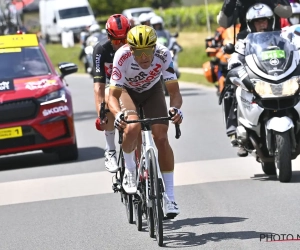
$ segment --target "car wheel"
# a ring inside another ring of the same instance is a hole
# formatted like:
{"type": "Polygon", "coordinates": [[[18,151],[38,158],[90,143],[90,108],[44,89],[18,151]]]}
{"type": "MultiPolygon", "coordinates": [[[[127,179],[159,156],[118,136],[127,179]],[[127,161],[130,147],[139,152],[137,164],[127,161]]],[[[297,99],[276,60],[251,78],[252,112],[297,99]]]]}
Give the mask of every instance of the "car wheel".
{"type": "Polygon", "coordinates": [[[57,150],[57,154],[59,158],[60,161],[70,161],[77,160],[78,158],[78,150],[77,143],[75,140],[75,143],[70,145],[61,147],[58,149],[57,150]]]}

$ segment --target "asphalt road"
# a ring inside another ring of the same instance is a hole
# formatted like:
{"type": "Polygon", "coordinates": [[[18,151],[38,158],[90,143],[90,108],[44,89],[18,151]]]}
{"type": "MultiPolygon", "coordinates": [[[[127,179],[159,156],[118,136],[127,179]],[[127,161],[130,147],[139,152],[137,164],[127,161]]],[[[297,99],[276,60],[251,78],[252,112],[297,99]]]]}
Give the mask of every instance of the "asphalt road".
{"type": "MultiPolygon", "coordinates": [[[[300,178],[299,159],[293,161],[294,176],[291,183],[285,184],[281,183],[274,178],[265,176],[253,157],[240,158],[236,157],[236,148],[231,147],[225,133],[221,109],[217,102],[215,90],[191,84],[181,83],[184,119],[181,129],[183,135],[179,140],[175,139],[175,128],[170,127],[170,139],[175,155],[175,194],[182,213],[174,220],[164,222],[164,247],[183,249],[300,249],[299,242],[294,239],[300,238],[298,193],[300,178]],[[280,239],[291,239],[295,241],[272,241],[280,239]]],[[[76,76],[67,78],[73,95],[79,151],[80,155],[78,161],[60,165],[55,155],[45,155],[39,152],[0,157],[0,250],[62,250],[107,250],[124,249],[139,250],[158,249],[157,242],[149,237],[146,226],[139,233],[135,226],[127,223],[125,209],[120,200],[120,195],[112,193],[111,184],[112,174],[105,171],[103,155],[105,146],[103,134],[94,128],[95,113],[94,108],[92,82],[87,76],[76,76]]]]}

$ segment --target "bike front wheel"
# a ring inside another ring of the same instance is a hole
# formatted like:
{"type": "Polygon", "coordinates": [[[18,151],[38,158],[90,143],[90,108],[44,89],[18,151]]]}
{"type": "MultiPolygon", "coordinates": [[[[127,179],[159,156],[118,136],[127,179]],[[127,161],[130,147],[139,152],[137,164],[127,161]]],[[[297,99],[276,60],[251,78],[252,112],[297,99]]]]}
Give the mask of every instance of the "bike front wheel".
{"type": "Polygon", "coordinates": [[[122,185],[124,175],[125,167],[125,163],[123,155],[123,151],[121,150],[118,162],[120,174],[121,190],[121,201],[124,203],[126,211],[127,218],[129,223],[132,224],[133,224],[133,204],[132,195],[127,194],[123,188],[122,185]]]}
{"type": "Polygon", "coordinates": [[[152,208],[154,224],[155,232],[156,239],[159,246],[163,246],[163,218],[162,201],[163,197],[162,196],[162,188],[159,181],[158,174],[158,169],[156,156],[153,149],[149,149],[149,157],[150,161],[148,173],[149,175],[149,181],[150,191],[149,196],[152,201],[152,208]]]}

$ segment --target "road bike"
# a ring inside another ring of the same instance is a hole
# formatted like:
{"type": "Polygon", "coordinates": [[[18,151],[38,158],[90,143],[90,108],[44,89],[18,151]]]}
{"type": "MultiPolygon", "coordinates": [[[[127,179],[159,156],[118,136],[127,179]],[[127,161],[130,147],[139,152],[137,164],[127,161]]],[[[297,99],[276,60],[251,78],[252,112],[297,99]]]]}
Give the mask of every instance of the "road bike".
{"type": "MultiPolygon", "coordinates": [[[[142,231],[142,222],[143,216],[147,221],[150,238],[156,237],[157,242],[159,246],[163,246],[163,219],[172,219],[176,216],[164,217],[163,207],[165,188],[158,161],[158,154],[153,137],[152,136],[151,123],[155,121],[171,120],[171,118],[175,115],[170,113],[170,117],[148,118],[144,117],[142,105],[139,105],[139,117],[142,119],[136,120],[124,120],[124,117],[120,117],[123,121],[129,124],[136,123],[141,123],[141,129],[142,140],[141,149],[141,155],[139,160],[137,150],[136,151],[136,161],[138,170],[137,173],[137,193],[133,197],[132,203],[134,207],[135,217],[135,222],[138,230],[142,231]]],[[[180,137],[181,133],[179,125],[175,124],[176,132],[176,140],[180,137]]],[[[122,143],[123,136],[122,131],[119,131],[119,143],[122,143]]]]}

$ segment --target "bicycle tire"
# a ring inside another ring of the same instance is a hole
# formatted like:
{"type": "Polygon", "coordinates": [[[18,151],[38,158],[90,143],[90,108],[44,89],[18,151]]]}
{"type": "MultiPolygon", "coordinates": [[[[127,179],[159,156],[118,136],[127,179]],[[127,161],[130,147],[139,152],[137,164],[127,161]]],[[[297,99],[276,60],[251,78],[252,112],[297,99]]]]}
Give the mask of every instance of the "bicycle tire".
{"type": "Polygon", "coordinates": [[[163,219],[162,200],[163,196],[162,198],[161,188],[158,177],[157,168],[156,157],[153,149],[149,149],[149,157],[150,161],[149,168],[149,174],[150,192],[152,199],[153,218],[154,220],[155,235],[158,245],[161,246],[163,245],[163,219]]]}
{"type": "Polygon", "coordinates": [[[138,231],[141,231],[142,229],[142,205],[140,200],[138,203],[134,204],[135,216],[135,223],[138,231]]]}
{"type": "Polygon", "coordinates": [[[125,194],[125,201],[126,213],[129,224],[133,224],[134,223],[133,216],[133,204],[132,195],[125,194]]]}
{"type": "Polygon", "coordinates": [[[140,191],[140,195],[137,202],[134,203],[135,222],[136,226],[138,231],[141,231],[142,229],[143,209],[145,200],[144,196],[145,192],[145,189],[144,168],[143,160],[141,164],[139,161],[137,153],[137,150],[135,151],[136,161],[140,171],[140,175],[139,178],[140,180],[138,188],[140,191]]]}
{"type": "Polygon", "coordinates": [[[155,236],[154,223],[153,212],[152,208],[148,208],[147,206],[147,224],[149,232],[149,236],[152,238],[156,237],[155,236]]]}
{"type": "MultiPolygon", "coordinates": [[[[133,206],[132,195],[128,195],[122,187],[121,190],[121,200],[122,202],[125,206],[127,218],[129,224],[133,224],[133,206]]],[[[121,187],[122,185],[125,168],[125,164],[123,154],[122,148],[120,151],[120,157],[119,162],[118,162],[120,166],[119,171],[120,169],[120,177],[121,187]]]]}

